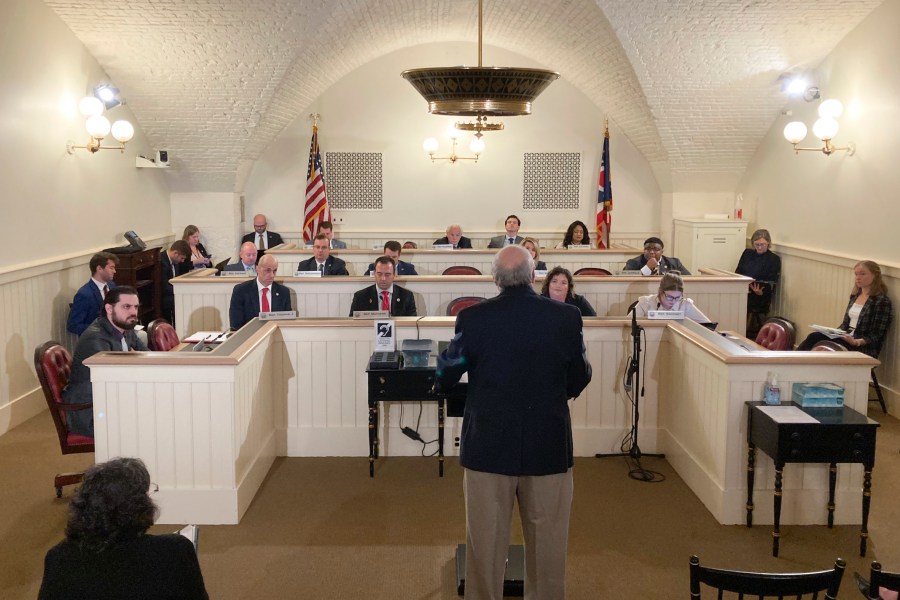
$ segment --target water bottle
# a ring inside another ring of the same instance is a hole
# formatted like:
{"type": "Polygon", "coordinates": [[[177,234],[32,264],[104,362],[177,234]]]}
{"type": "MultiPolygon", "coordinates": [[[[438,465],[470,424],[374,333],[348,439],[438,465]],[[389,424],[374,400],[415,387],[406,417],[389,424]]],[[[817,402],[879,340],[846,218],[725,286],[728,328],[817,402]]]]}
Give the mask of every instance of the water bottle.
{"type": "Polygon", "coordinates": [[[780,394],[780,389],[778,386],[777,377],[773,372],[769,372],[763,389],[763,399],[766,405],[779,405],[781,401],[780,394]]]}

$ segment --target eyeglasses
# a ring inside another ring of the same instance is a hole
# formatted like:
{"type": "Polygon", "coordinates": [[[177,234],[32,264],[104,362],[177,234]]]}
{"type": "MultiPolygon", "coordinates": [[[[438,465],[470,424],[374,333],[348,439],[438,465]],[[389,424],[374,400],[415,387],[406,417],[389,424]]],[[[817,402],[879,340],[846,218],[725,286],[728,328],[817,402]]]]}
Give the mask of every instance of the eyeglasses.
{"type": "Polygon", "coordinates": [[[159,490],[159,486],[157,483],[151,482],[150,483],[148,491],[148,495],[152,495],[158,492],[159,490]]]}
{"type": "Polygon", "coordinates": [[[662,252],[663,248],[660,246],[645,246],[644,249],[646,251],[658,252],[662,252]]]}
{"type": "Polygon", "coordinates": [[[683,296],[674,296],[670,294],[664,294],[665,299],[671,302],[675,302],[681,300],[683,296]]]}

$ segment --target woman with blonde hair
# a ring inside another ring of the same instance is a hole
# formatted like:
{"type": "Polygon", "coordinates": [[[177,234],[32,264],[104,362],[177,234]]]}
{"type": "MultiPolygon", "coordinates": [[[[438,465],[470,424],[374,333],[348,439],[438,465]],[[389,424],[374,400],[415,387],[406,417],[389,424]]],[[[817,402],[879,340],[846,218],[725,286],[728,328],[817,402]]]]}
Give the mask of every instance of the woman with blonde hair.
{"type": "Polygon", "coordinates": [[[546,271],[547,267],[544,261],[539,260],[540,254],[539,242],[535,239],[527,236],[520,244],[531,254],[535,264],[535,270],[539,270],[546,271]]]}
{"type": "Polygon", "coordinates": [[[179,275],[186,273],[193,269],[200,269],[212,266],[212,257],[206,250],[200,240],[200,232],[198,227],[194,225],[189,225],[185,227],[182,238],[190,246],[191,252],[191,257],[186,257],[185,261],[176,267],[179,275]]]}
{"type": "Polygon", "coordinates": [[[682,277],[678,273],[666,272],[661,278],[657,294],[640,297],[635,306],[636,316],[645,318],[650,310],[683,311],[686,318],[691,319],[699,323],[711,323],[710,319],[695,306],[693,300],[684,296],[684,286],[682,277]]]}

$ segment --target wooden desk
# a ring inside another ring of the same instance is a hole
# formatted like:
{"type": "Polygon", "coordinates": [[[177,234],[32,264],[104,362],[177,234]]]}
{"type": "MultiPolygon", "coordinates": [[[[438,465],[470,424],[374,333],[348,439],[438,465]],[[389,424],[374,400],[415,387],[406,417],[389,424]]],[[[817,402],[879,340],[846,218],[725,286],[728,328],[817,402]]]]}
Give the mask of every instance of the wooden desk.
{"type": "Polygon", "coordinates": [[[835,503],[834,499],[837,474],[837,463],[860,463],[864,465],[862,504],[862,523],[860,535],[860,556],[866,556],[867,528],[871,491],[871,474],[875,457],[875,436],[878,423],[848,407],[836,408],[803,408],[791,402],[781,404],[786,407],[794,406],[815,419],[815,423],[782,422],[765,410],[763,402],[748,402],[748,471],[747,527],[752,527],[754,472],[755,455],[757,447],[774,459],[775,465],[773,556],[778,556],[780,536],[780,518],[782,498],[782,476],[785,463],[829,463],[828,528],[833,526],[835,503]]]}

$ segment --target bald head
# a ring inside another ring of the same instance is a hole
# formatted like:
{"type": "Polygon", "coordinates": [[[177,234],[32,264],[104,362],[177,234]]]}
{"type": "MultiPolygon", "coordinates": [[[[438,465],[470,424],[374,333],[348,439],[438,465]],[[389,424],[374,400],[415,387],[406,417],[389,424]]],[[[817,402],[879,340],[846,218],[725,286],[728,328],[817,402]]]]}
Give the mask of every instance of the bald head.
{"type": "Polygon", "coordinates": [[[253,242],[246,242],[241,245],[239,252],[239,257],[244,265],[253,265],[256,263],[257,253],[257,248],[253,242]]]}
{"type": "Polygon", "coordinates": [[[523,246],[509,246],[504,248],[497,253],[493,262],[492,273],[495,284],[502,289],[531,284],[534,279],[534,262],[529,252],[523,246]]]}
{"type": "Polygon", "coordinates": [[[260,260],[257,266],[257,275],[259,283],[264,286],[270,286],[273,282],[277,272],[278,262],[274,255],[266,254],[260,260]]]}

